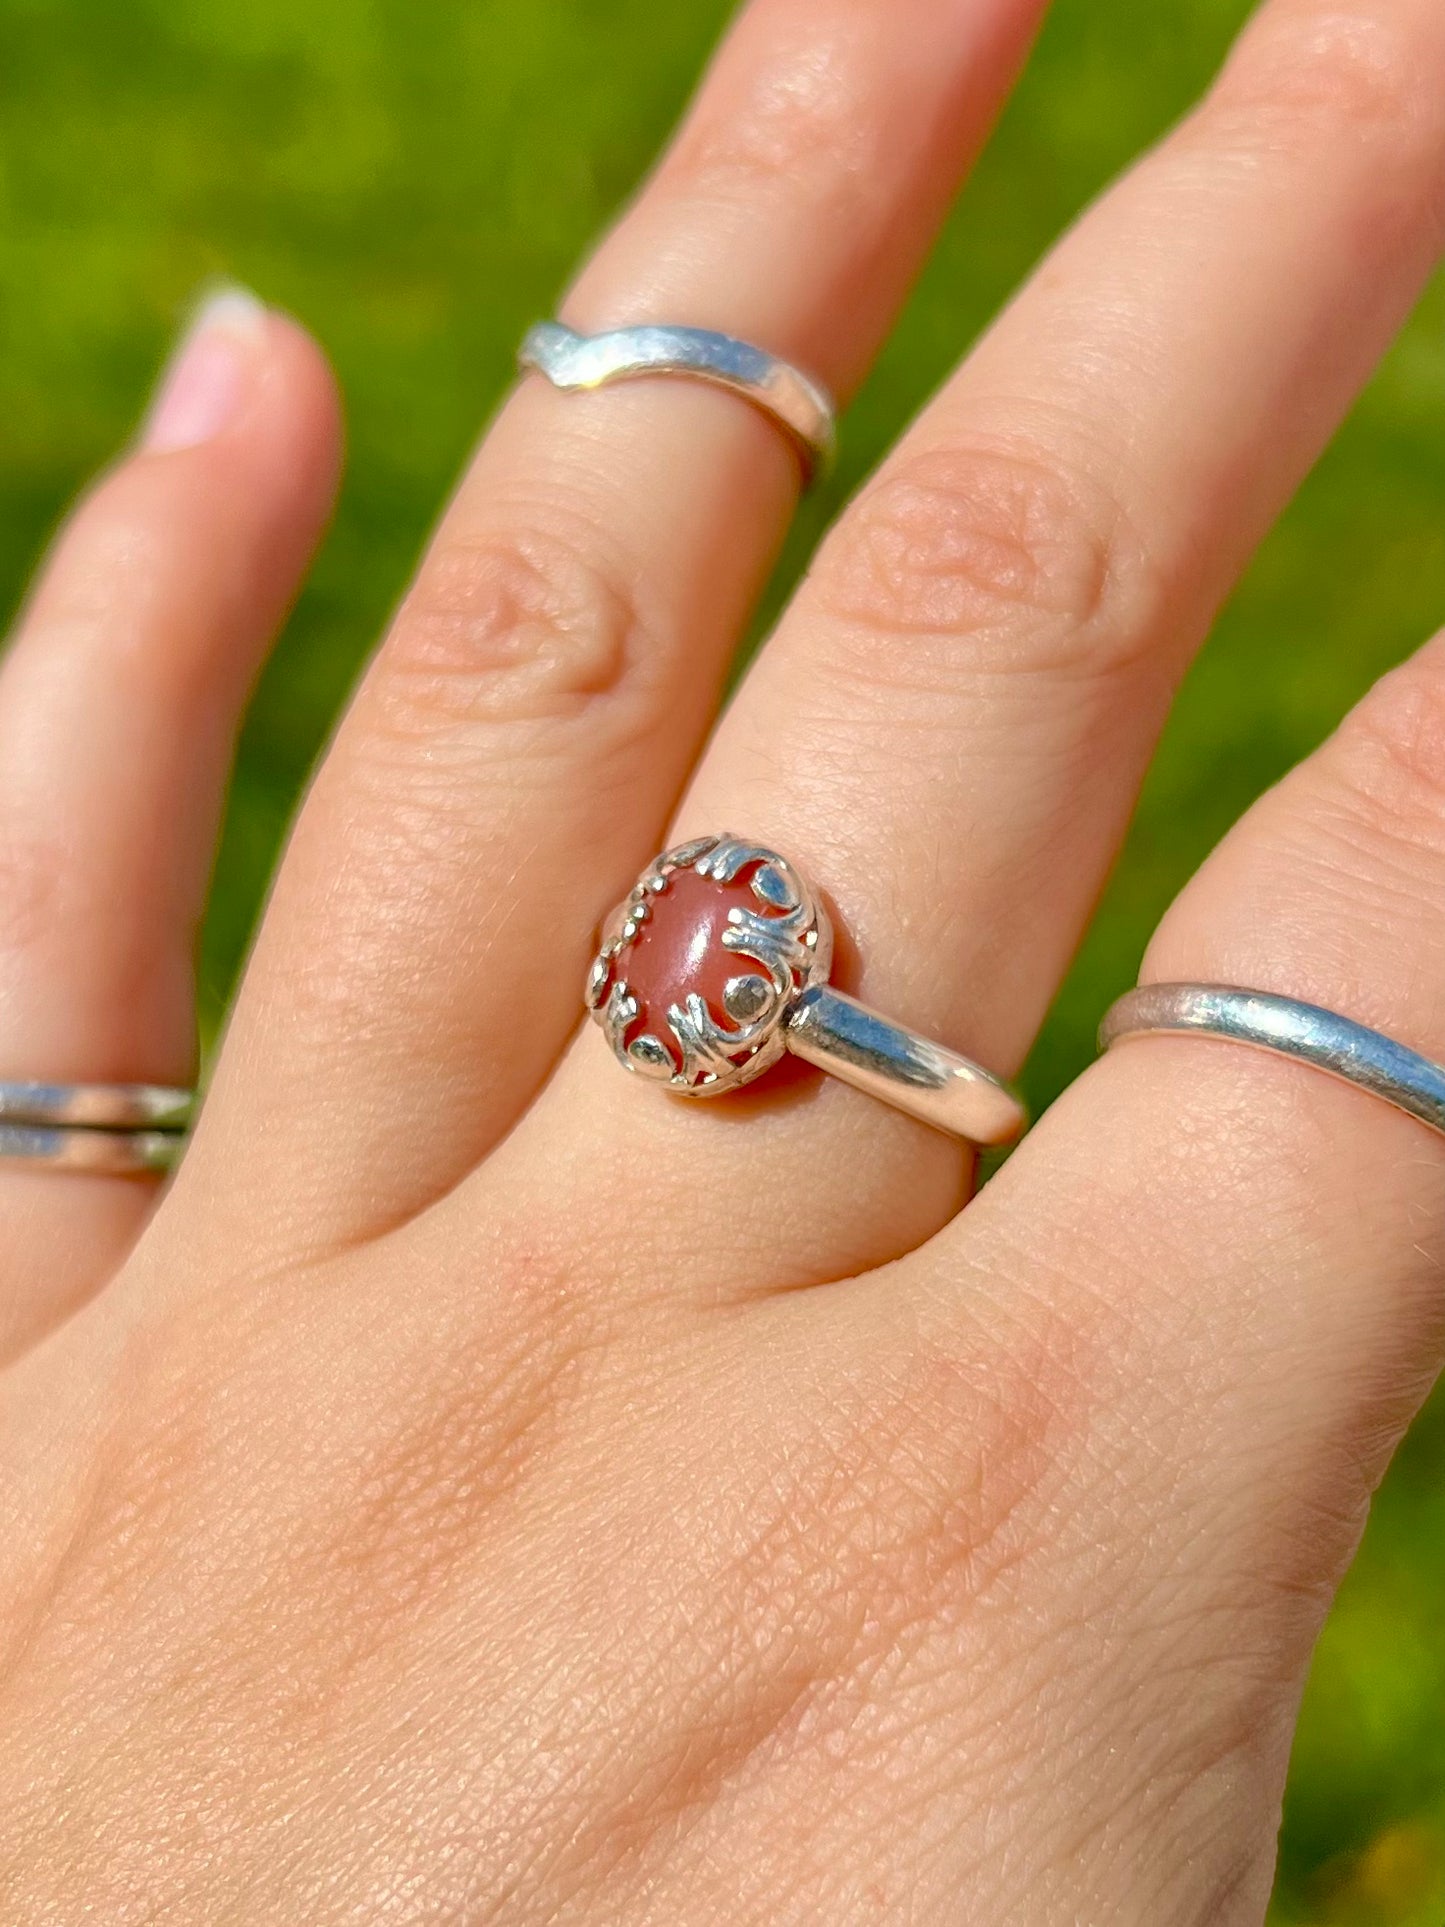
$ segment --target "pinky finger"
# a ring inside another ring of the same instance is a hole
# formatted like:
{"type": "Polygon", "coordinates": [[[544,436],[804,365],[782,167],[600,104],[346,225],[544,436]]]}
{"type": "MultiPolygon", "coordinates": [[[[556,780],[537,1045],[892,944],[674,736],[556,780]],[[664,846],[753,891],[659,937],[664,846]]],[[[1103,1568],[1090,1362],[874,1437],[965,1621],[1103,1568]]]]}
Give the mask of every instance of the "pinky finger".
{"type": "MultiPolygon", "coordinates": [[[[1445,1356],[1445,1140],[1412,1117],[1308,1064],[1204,1036],[1150,1035],[1120,1044],[1070,1090],[967,1213],[908,1262],[919,1288],[913,1304],[930,1337],[1049,1426],[1046,1440],[1014,1429],[1046,1465],[1046,1567],[1033,1568],[1033,1597],[1059,1603],[1060,1650],[1086,1624],[1098,1633],[1089,1665],[1109,1725],[1088,1725],[1102,1768],[1081,1812],[1075,1785],[1057,1784],[1073,1827],[1093,1830],[1137,1883],[1142,1862],[1117,1850],[1122,1802],[1134,1801],[1158,1868],[1218,1873],[1218,1842],[1229,1840],[1240,1907],[1194,1893],[1164,1909],[1170,1919],[1238,1918],[1264,1900],[1297,1696],[1325,1611],[1357,1542],[1372,1487],[1445,1356]],[[1138,1790],[1188,1787],[1162,1830],[1138,1790]]],[[[1145,958],[1143,982],[1232,985],[1323,1006],[1438,1061],[1445,1052],[1445,637],[1379,683],[1324,746],[1253,807],[1175,903],[1145,958]]],[[[895,1273],[867,1286],[869,1341],[909,1328],[895,1273]]],[[[1029,1637],[1048,1650],[1041,1617],[1029,1637]]]]}
{"type": "MultiPolygon", "coordinates": [[[[0,1079],[187,1083],[195,1073],[193,952],[239,716],[261,658],[298,585],[334,498],[341,435],[334,386],[322,356],[301,329],[238,290],[208,302],[175,355],[134,451],[96,486],[68,522],[21,618],[0,682],[0,1079]]],[[[0,1166],[0,1360],[12,1355],[97,1287],[123,1256],[151,1202],[153,1187],[121,1179],[0,1166]]]]}

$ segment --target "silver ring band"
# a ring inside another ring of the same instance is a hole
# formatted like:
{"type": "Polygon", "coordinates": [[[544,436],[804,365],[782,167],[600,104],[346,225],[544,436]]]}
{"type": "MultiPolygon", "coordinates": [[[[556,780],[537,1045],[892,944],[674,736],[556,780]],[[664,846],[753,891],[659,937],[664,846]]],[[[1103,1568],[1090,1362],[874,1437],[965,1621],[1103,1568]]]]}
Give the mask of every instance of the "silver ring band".
{"type": "Polygon", "coordinates": [[[183,1130],[190,1125],[194,1104],[193,1090],[145,1085],[103,1084],[62,1084],[26,1081],[0,1082],[0,1124],[87,1128],[94,1130],[183,1130]]]}
{"type": "Polygon", "coordinates": [[[1007,1145],[1019,1136],[1028,1120],[1024,1105],[1009,1086],[973,1061],[884,1017],[845,994],[826,986],[806,989],[787,1013],[785,1040],[789,1052],[936,1129],[984,1147],[1007,1145]]]}
{"type": "Polygon", "coordinates": [[[173,1168],[188,1140],[184,1133],[172,1131],[125,1131],[79,1128],[54,1128],[0,1122],[0,1161],[15,1161],[36,1168],[101,1175],[132,1176],[166,1172],[173,1168]]]}
{"type": "Polygon", "coordinates": [[[647,324],[585,336],[554,320],[532,325],[522,341],[517,358],[522,369],[539,372],[561,390],[595,389],[619,380],[660,375],[679,375],[700,379],[742,396],[784,428],[802,455],[808,480],[823,472],[832,461],[836,446],[836,411],[827,390],[795,366],[747,342],[716,331],[682,326],[647,324]]]}
{"type": "Polygon", "coordinates": [[[984,1147],[1012,1142],[1028,1121],[1023,1103],[1006,1084],[963,1056],[903,1027],[830,986],[832,926],[825,904],[797,866],[773,849],[730,835],[708,835],[663,852],[649,865],[607,924],[587,978],[585,1002],[623,1067],[691,1100],[714,1098],[753,1083],[789,1052],[932,1127],[984,1147]]]}
{"type": "Polygon", "coordinates": [[[1106,1014],[1098,1034],[1102,1051],[1133,1035],[1191,1034],[1212,1036],[1301,1061],[1364,1090],[1445,1135],[1445,1067],[1370,1028],[1324,1008],[1283,996],[1224,986],[1161,983],[1137,989],[1120,998],[1106,1014]]]}
{"type": "Polygon", "coordinates": [[[65,1084],[35,1081],[0,1081],[0,1161],[15,1161],[36,1168],[114,1175],[132,1175],[168,1171],[178,1161],[195,1108],[195,1093],[189,1089],[136,1084],[65,1084]]]}

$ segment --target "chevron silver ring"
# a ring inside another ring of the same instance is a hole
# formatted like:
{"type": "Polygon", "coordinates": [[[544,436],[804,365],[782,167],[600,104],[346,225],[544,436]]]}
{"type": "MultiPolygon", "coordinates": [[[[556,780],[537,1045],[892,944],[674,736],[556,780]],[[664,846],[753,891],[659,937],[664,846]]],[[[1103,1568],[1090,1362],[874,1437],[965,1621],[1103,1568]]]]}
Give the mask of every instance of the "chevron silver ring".
{"type": "Polygon", "coordinates": [[[735,336],[700,328],[649,323],[588,336],[556,321],[543,321],[529,328],[518,351],[519,367],[540,373],[557,388],[566,391],[597,389],[618,381],[650,377],[679,376],[708,382],[739,395],[778,424],[797,448],[810,481],[830,466],[836,451],[836,411],[830,395],[819,383],[792,364],[735,336]]]}

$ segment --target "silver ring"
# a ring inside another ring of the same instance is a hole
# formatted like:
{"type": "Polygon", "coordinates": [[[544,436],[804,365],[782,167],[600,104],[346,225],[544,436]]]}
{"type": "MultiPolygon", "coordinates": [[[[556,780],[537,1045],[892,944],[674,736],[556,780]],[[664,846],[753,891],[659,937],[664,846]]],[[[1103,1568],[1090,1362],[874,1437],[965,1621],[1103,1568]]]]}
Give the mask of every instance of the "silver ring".
{"type": "Polygon", "coordinates": [[[742,396],[784,428],[803,456],[806,477],[811,480],[830,465],[836,449],[836,411],[827,390],[795,366],[738,338],[702,328],[649,324],[585,336],[554,320],[534,324],[524,337],[517,356],[520,367],[541,373],[561,390],[595,389],[618,380],[660,375],[680,375],[703,380],[742,396]]]}
{"type": "Polygon", "coordinates": [[[1445,1135],[1445,1067],[1372,1029],[1329,1010],[1291,998],[1227,986],[1164,984],[1138,988],[1118,1000],[1106,1014],[1098,1034],[1101,1051],[1130,1036],[1152,1034],[1204,1034],[1295,1059],[1363,1089],[1445,1135]]]}
{"type": "Polygon", "coordinates": [[[190,1125],[195,1093],[188,1089],[135,1084],[68,1084],[0,1081],[0,1123],[112,1130],[144,1129],[183,1130],[190,1125]]]}
{"type": "Polygon", "coordinates": [[[983,1146],[1011,1143],[1027,1123],[1023,1103],[1005,1083],[966,1058],[893,1022],[827,985],[832,956],[832,926],[819,897],[794,865],[773,850],[727,835],[698,838],[656,858],[609,920],[587,978],[586,1003],[623,1066],[686,1098],[712,1097],[749,1085],[789,1052],[935,1128],[983,1146]]]}
{"type": "Polygon", "coordinates": [[[56,1128],[6,1123],[0,1125],[0,1161],[16,1161],[37,1168],[102,1175],[131,1176],[167,1172],[175,1166],[188,1139],[184,1133],[168,1131],[124,1131],[82,1128],[56,1128]]]}
{"type": "Polygon", "coordinates": [[[117,1175],[131,1175],[170,1170],[178,1160],[195,1107],[195,1092],[183,1088],[124,1084],[65,1084],[31,1081],[0,1081],[0,1160],[18,1161],[34,1167],[117,1175]]]}

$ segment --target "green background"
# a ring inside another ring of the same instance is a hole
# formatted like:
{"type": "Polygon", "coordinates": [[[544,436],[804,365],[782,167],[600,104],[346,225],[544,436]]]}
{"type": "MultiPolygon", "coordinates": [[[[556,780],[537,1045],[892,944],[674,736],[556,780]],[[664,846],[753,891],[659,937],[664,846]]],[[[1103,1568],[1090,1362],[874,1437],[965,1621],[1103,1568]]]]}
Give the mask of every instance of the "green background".
{"type": "MultiPolygon", "coordinates": [[[[13,600],[67,497],[128,433],[172,329],[200,282],[233,275],[304,317],[332,351],[348,396],[353,454],[337,527],[263,687],[245,738],[202,964],[207,1022],[215,1025],[297,790],[467,448],[502,388],[522,324],[547,310],[576,256],[636,179],[672,119],[727,9],[721,0],[0,0],[0,595],[13,600]]],[[[1445,611],[1445,365],[1436,292],[1252,571],[1182,696],[1118,878],[1030,1070],[1032,1097],[1041,1104],[1087,1060],[1094,1017],[1131,975],[1151,924],[1203,854],[1262,787],[1319,740],[1352,697],[1434,628],[1445,611]]],[[[1437,1401],[1395,1465],[1316,1663],[1292,1776],[1277,1906],[1280,1922],[1441,1927],[1445,1903],[1445,1411],[1437,1401]]],[[[795,573],[822,524],[1062,224],[1202,87],[1244,14],[1246,0],[1060,0],[1032,69],[874,378],[848,419],[842,468],[800,518],[782,580],[795,573]]]]}

